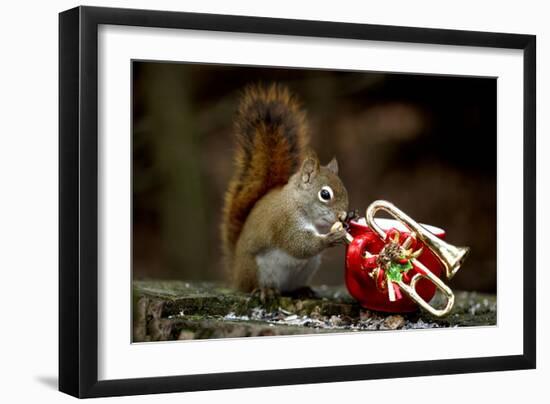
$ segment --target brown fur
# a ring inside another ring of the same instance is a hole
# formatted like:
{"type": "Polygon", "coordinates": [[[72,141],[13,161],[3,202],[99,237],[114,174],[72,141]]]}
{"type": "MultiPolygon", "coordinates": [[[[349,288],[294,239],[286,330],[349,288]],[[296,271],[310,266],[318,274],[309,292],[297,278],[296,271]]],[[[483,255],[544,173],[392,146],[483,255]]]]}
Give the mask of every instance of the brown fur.
{"type": "Polygon", "coordinates": [[[346,235],[344,230],[332,230],[331,225],[346,213],[348,203],[347,192],[338,175],[338,165],[335,159],[326,166],[321,166],[316,154],[306,149],[308,137],[305,116],[298,103],[286,88],[276,85],[268,87],[253,86],[245,89],[235,123],[236,138],[235,165],[234,174],[225,197],[222,226],[222,238],[227,267],[234,286],[244,291],[250,291],[257,288],[272,288],[281,291],[290,291],[307,285],[320,263],[320,255],[325,249],[342,241],[346,235]],[[333,198],[321,200],[320,193],[324,186],[333,190],[333,198]]]}
{"type": "Polygon", "coordinates": [[[273,248],[281,250],[298,259],[309,259],[319,254],[325,249],[343,240],[346,231],[328,231],[332,223],[337,220],[338,215],[346,212],[348,204],[347,192],[337,176],[329,168],[320,166],[315,155],[308,157],[299,171],[294,174],[286,185],[271,190],[255,204],[243,227],[241,234],[238,240],[231,265],[231,279],[234,286],[243,291],[250,291],[261,286],[258,281],[258,267],[255,259],[258,254],[273,248]],[[330,209],[333,213],[322,234],[303,225],[303,218],[314,224],[316,218],[321,218],[321,214],[314,209],[320,185],[330,185],[337,196],[330,205],[330,209]]]}
{"type": "Polygon", "coordinates": [[[225,196],[222,226],[222,238],[223,248],[226,258],[231,259],[244,224],[254,205],[272,189],[285,185],[293,173],[297,171],[305,155],[308,138],[308,130],[304,113],[298,102],[285,87],[274,84],[268,87],[256,85],[247,87],[243,94],[235,122],[236,146],[234,162],[234,173],[225,196]]]}

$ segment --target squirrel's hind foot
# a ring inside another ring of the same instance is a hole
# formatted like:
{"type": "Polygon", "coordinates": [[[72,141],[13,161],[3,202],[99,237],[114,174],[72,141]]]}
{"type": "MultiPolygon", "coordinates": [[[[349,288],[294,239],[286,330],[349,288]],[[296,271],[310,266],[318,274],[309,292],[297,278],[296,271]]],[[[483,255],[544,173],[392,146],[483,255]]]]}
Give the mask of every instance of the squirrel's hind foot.
{"type": "Polygon", "coordinates": [[[276,302],[281,295],[280,291],[276,288],[264,287],[258,287],[253,290],[250,294],[251,298],[259,300],[262,305],[269,305],[274,302],[276,302]]]}

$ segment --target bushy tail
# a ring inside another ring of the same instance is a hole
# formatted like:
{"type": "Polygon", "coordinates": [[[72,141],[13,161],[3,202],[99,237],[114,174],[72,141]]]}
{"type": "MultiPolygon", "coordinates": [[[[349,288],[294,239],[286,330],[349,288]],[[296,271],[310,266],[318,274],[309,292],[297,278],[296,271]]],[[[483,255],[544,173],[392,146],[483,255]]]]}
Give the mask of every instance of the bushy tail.
{"type": "Polygon", "coordinates": [[[272,189],[286,184],[292,174],[298,170],[305,154],[308,140],[308,131],[305,115],[296,99],[287,88],[276,84],[266,87],[258,85],[246,87],[242,97],[235,122],[236,148],[234,159],[234,173],[225,196],[222,229],[223,246],[226,257],[231,257],[245,221],[256,202],[272,189]]]}

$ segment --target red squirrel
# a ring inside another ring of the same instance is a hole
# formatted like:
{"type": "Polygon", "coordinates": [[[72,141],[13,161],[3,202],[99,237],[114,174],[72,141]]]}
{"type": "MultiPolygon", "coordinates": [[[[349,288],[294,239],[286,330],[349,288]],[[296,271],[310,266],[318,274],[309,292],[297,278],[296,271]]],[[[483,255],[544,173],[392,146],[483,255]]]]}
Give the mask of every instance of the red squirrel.
{"type": "Polygon", "coordinates": [[[222,224],[222,238],[224,254],[233,285],[243,291],[270,289],[280,293],[290,292],[307,287],[320,264],[323,250],[343,241],[346,232],[341,228],[331,230],[332,225],[345,217],[348,206],[348,197],[346,189],[338,176],[338,163],[334,158],[325,166],[321,166],[317,157],[308,147],[308,127],[305,114],[295,96],[284,86],[274,84],[270,86],[248,86],[243,93],[235,121],[236,148],[234,158],[234,171],[225,196],[222,224]]]}

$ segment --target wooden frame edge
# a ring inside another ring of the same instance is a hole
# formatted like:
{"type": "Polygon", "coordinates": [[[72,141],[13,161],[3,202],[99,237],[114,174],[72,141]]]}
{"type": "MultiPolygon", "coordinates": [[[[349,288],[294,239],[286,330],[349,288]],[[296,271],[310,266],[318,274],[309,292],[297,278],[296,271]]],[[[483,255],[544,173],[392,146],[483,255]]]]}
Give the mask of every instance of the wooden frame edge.
{"type": "Polygon", "coordinates": [[[59,14],[59,329],[59,390],[76,397],[96,397],[282,385],[481,372],[536,368],[536,163],[536,36],[530,35],[495,33],[284,19],[92,7],[78,7],[59,14]],[[97,28],[99,24],[108,24],[256,33],[439,44],[524,49],[524,351],[523,355],[494,357],[292,369],[99,381],[97,375],[97,223],[98,214],[97,193],[98,166],[97,131],[97,28]]]}

